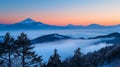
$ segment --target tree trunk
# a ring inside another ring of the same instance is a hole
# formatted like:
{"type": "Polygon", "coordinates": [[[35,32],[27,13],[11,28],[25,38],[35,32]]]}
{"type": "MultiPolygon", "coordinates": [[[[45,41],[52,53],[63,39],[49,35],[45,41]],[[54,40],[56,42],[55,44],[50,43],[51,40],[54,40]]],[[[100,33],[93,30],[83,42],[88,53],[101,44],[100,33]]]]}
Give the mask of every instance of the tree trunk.
{"type": "Polygon", "coordinates": [[[9,46],[9,62],[8,67],[11,67],[11,51],[9,46]]]}
{"type": "Polygon", "coordinates": [[[23,54],[22,58],[23,66],[21,67],[25,67],[25,59],[24,54],[25,56],[24,51],[24,46],[23,49],[23,54]]]}

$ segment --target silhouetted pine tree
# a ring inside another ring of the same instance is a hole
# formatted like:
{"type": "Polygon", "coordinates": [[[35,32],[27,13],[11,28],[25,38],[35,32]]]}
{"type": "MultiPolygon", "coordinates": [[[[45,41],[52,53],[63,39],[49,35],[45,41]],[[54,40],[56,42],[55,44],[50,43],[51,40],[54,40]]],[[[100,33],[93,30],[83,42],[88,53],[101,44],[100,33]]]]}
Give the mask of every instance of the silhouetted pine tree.
{"type": "Polygon", "coordinates": [[[68,58],[66,59],[62,62],[62,67],[70,67],[71,58],[68,58]]]}
{"type": "Polygon", "coordinates": [[[52,56],[51,55],[48,62],[47,67],[62,67],[61,64],[62,66],[61,61],[59,54],[58,54],[56,49],[55,48],[54,53],[52,56]]]}
{"type": "Polygon", "coordinates": [[[42,67],[47,67],[46,63],[42,63],[41,66],[42,67]]]}
{"type": "Polygon", "coordinates": [[[8,57],[5,56],[4,58],[8,59],[8,67],[11,67],[12,62],[11,61],[11,57],[12,53],[14,50],[14,40],[10,35],[10,33],[6,33],[5,37],[4,35],[4,40],[2,44],[3,50],[4,53],[8,55],[8,57]]]}
{"type": "Polygon", "coordinates": [[[84,67],[84,61],[82,57],[82,53],[80,52],[80,48],[79,48],[73,53],[75,53],[73,57],[71,58],[70,65],[72,67],[84,67]]]}
{"type": "Polygon", "coordinates": [[[19,56],[23,59],[21,60],[22,64],[22,67],[27,67],[40,65],[42,60],[40,55],[39,57],[37,54],[34,54],[36,53],[31,50],[35,47],[31,46],[31,45],[30,41],[27,36],[27,35],[23,33],[22,32],[20,36],[18,36],[18,40],[17,38],[16,43],[17,48],[18,48],[16,52],[17,52],[18,56],[19,56]]]}
{"type": "Polygon", "coordinates": [[[4,44],[0,43],[0,67],[2,67],[4,62],[4,57],[3,59],[4,50],[3,45],[4,44]]]}

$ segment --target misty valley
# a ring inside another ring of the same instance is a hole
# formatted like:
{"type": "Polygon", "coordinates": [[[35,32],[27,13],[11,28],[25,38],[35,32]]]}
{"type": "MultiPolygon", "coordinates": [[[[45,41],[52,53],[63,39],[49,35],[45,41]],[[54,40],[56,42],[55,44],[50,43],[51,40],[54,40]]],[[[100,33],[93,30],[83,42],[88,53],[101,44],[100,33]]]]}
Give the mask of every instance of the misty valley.
{"type": "Polygon", "coordinates": [[[120,67],[120,0],[0,0],[0,67],[120,67]]]}
{"type": "Polygon", "coordinates": [[[120,33],[115,31],[110,31],[103,29],[89,29],[83,30],[85,29],[81,29],[79,30],[35,30],[37,31],[32,30],[28,30],[10,31],[12,30],[6,31],[1,31],[0,38],[0,43],[1,49],[0,47],[1,55],[0,66],[2,67],[6,67],[10,65],[12,67],[23,67],[21,66],[28,67],[117,67],[120,63],[119,64],[120,49],[119,51],[120,45],[119,47],[120,41],[120,33]]]}
{"type": "Polygon", "coordinates": [[[119,28],[120,30],[120,25],[107,26],[103,26],[98,24],[91,24],[86,26],[78,25],[74,25],[70,24],[66,26],[59,26],[46,24],[41,22],[37,22],[31,19],[32,18],[28,18],[24,20],[14,24],[0,24],[0,67],[119,67],[120,63],[120,38],[120,33],[119,28]]]}

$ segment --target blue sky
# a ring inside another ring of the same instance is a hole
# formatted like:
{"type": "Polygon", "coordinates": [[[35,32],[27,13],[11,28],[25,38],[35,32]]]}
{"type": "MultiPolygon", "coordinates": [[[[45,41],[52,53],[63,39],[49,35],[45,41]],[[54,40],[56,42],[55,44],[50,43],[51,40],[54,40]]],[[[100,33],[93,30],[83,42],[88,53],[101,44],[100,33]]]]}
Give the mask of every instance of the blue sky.
{"type": "Polygon", "coordinates": [[[105,25],[114,24],[118,24],[120,22],[119,18],[120,16],[119,11],[120,13],[120,0],[0,0],[0,23],[15,23],[28,17],[32,18],[37,21],[41,21],[45,23],[59,25],[73,24],[78,25],[85,25],[93,23],[96,23],[105,25]]]}

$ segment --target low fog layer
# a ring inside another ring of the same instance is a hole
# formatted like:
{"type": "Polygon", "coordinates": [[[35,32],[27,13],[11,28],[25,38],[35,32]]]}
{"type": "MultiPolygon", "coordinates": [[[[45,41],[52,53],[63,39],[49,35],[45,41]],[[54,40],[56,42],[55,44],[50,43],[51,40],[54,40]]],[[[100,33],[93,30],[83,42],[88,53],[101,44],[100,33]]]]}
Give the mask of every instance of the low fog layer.
{"type": "Polygon", "coordinates": [[[65,35],[70,36],[74,38],[78,38],[82,37],[86,38],[90,37],[94,37],[100,35],[104,35],[115,32],[119,32],[119,29],[111,29],[113,30],[109,29],[80,29],[78,30],[29,30],[25,31],[27,30],[15,31],[17,30],[13,31],[15,30],[11,31],[0,31],[1,32],[0,36],[4,36],[6,32],[10,32],[12,36],[13,35],[15,37],[16,37],[22,32],[23,32],[28,35],[29,38],[32,39],[36,38],[40,36],[50,34],[57,33],[61,35],[65,35]]]}
{"type": "Polygon", "coordinates": [[[44,57],[41,57],[45,60],[43,61],[47,61],[49,57],[53,54],[54,49],[57,49],[59,54],[60,54],[62,60],[73,55],[74,54],[74,50],[78,49],[76,48],[81,48],[81,52],[85,54],[89,52],[94,52],[92,51],[98,50],[103,47],[107,46],[111,46],[112,44],[101,43],[99,44],[93,44],[96,42],[101,41],[99,39],[89,40],[83,40],[80,39],[76,40],[65,40],[53,42],[47,43],[38,44],[34,44],[35,47],[34,50],[36,52],[40,55],[44,57]]]}
{"type": "MultiPolygon", "coordinates": [[[[61,59],[63,60],[65,58],[72,56],[74,51],[75,50],[80,47],[81,48],[81,52],[85,54],[89,52],[92,52],[108,45],[109,46],[113,45],[112,44],[108,44],[104,43],[94,44],[96,42],[100,41],[99,39],[89,40],[83,40],[77,39],[79,40],[68,40],[53,42],[49,43],[35,44],[33,45],[35,46],[34,51],[36,51],[39,55],[43,56],[44,61],[47,61],[49,57],[53,54],[53,50],[56,48],[57,49],[59,54],[61,55],[61,59]]],[[[119,29],[111,29],[113,30],[109,29],[81,29],[77,30],[36,30],[32,31],[34,30],[30,31],[31,30],[27,31],[29,30],[25,31],[27,30],[17,31],[1,31],[1,32],[0,36],[3,36],[7,33],[5,32],[10,32],[12,36],[16,38],[19,34],[20,35],[21,32],[23,32],[28,35],[28,36],[30,39],[34,39],[40,36],[50,34],[57,33],[61,35],[72,36],[70,37],[76,38],[85,37],[83,38],[93,37],[101,35],[104,35],[115,32],[120,32],[119,29]]]]}

